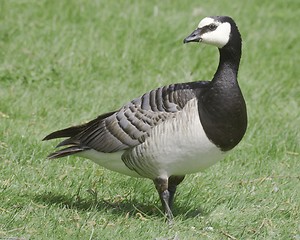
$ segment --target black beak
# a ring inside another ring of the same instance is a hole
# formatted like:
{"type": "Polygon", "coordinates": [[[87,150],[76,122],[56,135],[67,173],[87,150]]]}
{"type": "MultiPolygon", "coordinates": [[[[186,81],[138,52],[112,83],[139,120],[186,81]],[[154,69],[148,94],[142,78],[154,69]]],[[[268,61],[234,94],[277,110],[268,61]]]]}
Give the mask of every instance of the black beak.
{"type": "Polygon", "coordinates": [[[183,40],[183,43],[196,42],[200,42],[202,41],[201,34],[201,28],[197,28],[197,29],[193,31],[190,35],[183,40]]]}

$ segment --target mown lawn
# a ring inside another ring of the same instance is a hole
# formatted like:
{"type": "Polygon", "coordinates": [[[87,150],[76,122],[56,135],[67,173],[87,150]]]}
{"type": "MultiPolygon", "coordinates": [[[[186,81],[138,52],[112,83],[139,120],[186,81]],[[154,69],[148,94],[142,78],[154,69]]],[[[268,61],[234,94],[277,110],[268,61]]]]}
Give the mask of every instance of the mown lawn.
{"type": "Polygon", "coordinates": [[[300,239],[300,163],[299,132],[300,128],[299,39],[300,35],[297,17],[300,13],[298,0],[264,2],[259,0],[249,1],[134,1],[2,0],[0,4],[0,229],[0,239],[243,239],[300,239]],[[104,112],[117,109],[125,102],[159,86],[172,83],[212,78],[218,63],[218,51],[212,47],[197,44],[183,45],[182,41],[197,25],[200,19],[210,15],[230,15],[236,20],[243,37],[243,53],[239,76],[239,81],[248,106],[249,124],[247,133],[242,142],[224,160],[202,173],[188,176],[179,188],[174,211],[176,216],[174,226],[170,229],[164,222],[157,194],[151,180],[130,178],[104,169],[87,160],[74,157],[50,161],[45,158],[53,149],[55,142],[41,142],[42,138],[52,131],[89,120],[104,112]]]}

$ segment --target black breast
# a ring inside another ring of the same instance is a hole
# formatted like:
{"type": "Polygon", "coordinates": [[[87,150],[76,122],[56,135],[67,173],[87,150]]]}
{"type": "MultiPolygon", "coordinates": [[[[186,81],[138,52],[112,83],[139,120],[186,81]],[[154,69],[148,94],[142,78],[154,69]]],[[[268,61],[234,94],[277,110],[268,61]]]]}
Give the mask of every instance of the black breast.
{"type": "Polygon", "coordinates": [[[198,110],[201,123],[206,134],[209,139],[223,151],[227,151],[235,147],[240,141],[246,132],[247,124],[247,118],[246,105],[238,84],[236,81],[220,81],[219,84],[215,82],[211,82],[211,87],[201,92],[198,98],[198,110]]]}

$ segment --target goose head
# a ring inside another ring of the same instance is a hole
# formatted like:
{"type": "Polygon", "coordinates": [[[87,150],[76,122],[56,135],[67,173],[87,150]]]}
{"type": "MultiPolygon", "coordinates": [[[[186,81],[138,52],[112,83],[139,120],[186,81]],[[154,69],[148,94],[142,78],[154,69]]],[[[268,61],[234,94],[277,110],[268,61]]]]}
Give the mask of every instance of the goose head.
{"type": "Polygon", "coordinates": [[[195,42],[203,43],[215,46],[221,49],[230,44],[230,42],[241,42],[240,34],[235,23],[231,17],[225,16],[214,16],[210,17],[206,17],[200,21],[197,28],[187,37],[183,41],[184,43],[195,42]]]}

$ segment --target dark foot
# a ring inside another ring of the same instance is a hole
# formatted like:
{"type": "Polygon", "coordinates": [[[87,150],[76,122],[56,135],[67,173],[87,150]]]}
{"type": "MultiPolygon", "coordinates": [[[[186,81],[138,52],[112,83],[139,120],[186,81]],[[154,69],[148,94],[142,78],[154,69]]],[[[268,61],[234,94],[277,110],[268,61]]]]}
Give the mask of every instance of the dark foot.
{"type": "Polygon", "coordinates": [[[173,216],[169,203],[170,194],[168,190],[168,179],[158,178],[157,177],[154,181],[155,186],[158,192],[161,202],[164,212],[166,215],[166,217],[169,222],[172,221],[173,217],[173,216]]]}
{"type": "Polygon", "coordinates": [[[162,178],[158,178],[154,179],[154,183],[159,195],[162,205],[164,211],[169,225],[171,226],[173,221],[174,216],[173,218],[172,208],[174,200],[174,196],[176,191],[177,185],[183,181],[184,177],[185,176],[172,176],[167,179],[162,178]]]}
{"type": "Polygon", "coordinates": [[[168,180],[168,190],[170,195],[169,198],[169,207],[172,209],[173,208],[174,198],[177,187],[177,185],[178,185],[183,181],[185,176],[170,176],[168,180]]]}

